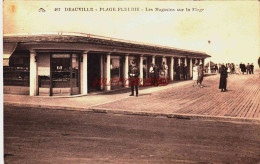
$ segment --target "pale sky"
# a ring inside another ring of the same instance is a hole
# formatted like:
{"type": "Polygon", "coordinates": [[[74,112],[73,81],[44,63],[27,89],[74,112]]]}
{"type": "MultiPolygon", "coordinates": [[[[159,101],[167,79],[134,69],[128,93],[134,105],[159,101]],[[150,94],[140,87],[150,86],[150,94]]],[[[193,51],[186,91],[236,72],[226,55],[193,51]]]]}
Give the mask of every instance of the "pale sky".
{"type": "Polygon", "coordinates": [[[173,47],[206,52],[212,56],[211,61],[219,63],[227,62],[244,63],[252,62],[256,65],[260,50],[259,43],[259,1],[228,1],[230,2],[218,1],[205,2],[197,1],[186,1],[182,2],[178,1],[138,1],[140,2],[132,1],[117,1],[113,2],[109,1],[78,1],[74,2],[64,1],[48,1],[44,2],[38,1],[4,1],[3,18],[4,16],[4,34],[13,33],[52,32],[81,32],[135,41],[173,47]],[[172,12],[145,11],[146,8],[171,8],[176,10],[178,8],[194,8],[203,9],[202,12],[195,11],[185,12],[176,11],[172,12]],[[108,7],[138,7],[144,11],[134,12],[126,11],[122,12],[116,11],[98,11],[102,8],[108,7]],[[72,12],[64,11],[64,7],[92,7],[98,10],[93,12],[72,12]],[[47,12],[39,12],[39,8],[44,8],[47,12]],[[60,12],[54,11],[54,8],[61,8],[60,12]],[[210,39],[210,44],[207,43],[210,39]]]}

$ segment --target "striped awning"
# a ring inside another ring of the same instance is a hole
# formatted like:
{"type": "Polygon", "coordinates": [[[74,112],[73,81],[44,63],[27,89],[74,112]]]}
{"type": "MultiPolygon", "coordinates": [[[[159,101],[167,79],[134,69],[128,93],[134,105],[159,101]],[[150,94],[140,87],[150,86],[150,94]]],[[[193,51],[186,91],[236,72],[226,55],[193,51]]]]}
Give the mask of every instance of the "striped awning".
{"type": "Polygon", "coordinates": [[[16,48],[17,47],[17,43],[4,43],[3,46],[3,66],[9,66],[9,59],[11,55],[12,55],[16,48]]]}

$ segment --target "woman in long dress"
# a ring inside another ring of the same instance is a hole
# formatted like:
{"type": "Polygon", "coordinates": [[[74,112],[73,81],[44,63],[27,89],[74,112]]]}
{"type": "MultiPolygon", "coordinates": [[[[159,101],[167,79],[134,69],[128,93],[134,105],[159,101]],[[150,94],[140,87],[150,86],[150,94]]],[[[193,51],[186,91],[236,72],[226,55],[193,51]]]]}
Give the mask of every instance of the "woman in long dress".
{"type": "Polygon", "coordinates": [[[227,83],[227,79],[228,75],[227,68],[223,65],[222,64],[220,72],[220,76],[219,89],[221,89],[221,92],[226,91],[227,83]]]}
{"type": "Polygon", "coordinates": [[[199,85],[198,84],[198,65],[196,64],[193,68],[193,82],[194,80],[193,86],[199,85]]]}

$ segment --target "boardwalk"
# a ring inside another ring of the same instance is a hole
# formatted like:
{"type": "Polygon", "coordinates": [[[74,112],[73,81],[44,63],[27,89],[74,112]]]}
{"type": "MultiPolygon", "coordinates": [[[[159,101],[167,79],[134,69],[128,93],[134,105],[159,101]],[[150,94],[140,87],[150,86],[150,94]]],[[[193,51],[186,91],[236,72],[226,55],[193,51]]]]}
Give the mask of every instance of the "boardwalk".
{"type": "Polygon", "coordinates": [[[203,115],[218,116],[240,117],[247,118],[260,118],[260,78],[258,73],[253,75],[230,75],[228,79],[228,92],[222,92],[218,89],[219,75],[206,78],[203,83],[204,88],[192,87],[190,83],[179,87],[174,87],[163,90],[149,94],[142,94],[142,91],[139,97],[131,97],[113,102],[97,106],[97,107],[101,108],[112,109],[135,111],[157,112],[164,113],[195,114],[203,115]]]}

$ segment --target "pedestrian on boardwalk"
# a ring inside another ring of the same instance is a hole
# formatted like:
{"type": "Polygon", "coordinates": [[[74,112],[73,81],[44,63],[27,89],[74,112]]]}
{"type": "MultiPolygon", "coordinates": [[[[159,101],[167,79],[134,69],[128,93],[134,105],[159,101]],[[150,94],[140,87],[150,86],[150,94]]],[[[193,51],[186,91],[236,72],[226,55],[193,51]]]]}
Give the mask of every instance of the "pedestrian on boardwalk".
{"type": "Polygon", "coordinates": [[[197,86],[198,84],[198,64],[196,63],[193,68],[193,82],[194,80],[193,86],[197,86]]]}
{"type": "Polygon", "coordinates": [[[159,86],[159,68],[155,63],[154,68],[154,74],[155,86],[159,86]]]}
{"type": "Polygon", "coordinates": [[[151,85],[154,86],[155,84],[155,75],[154,68],[154,64],[152,63],[149,69],[149,76],[151,81],[151,85]]]}
{"type": "Polygon", "coordinates": [[[250,70],[251,74],[254,74],[254,67],[253,62],[250,66],[250,70]]]}
{"type": "Polygon", "coordinates": [[[221,92],[225,92],[226,91],[227,83],[227,76],[228,78],[227,68],[223,65],[222,64],[220,72],[220,76],[219,89],[221,89],[221,92]]]}
{"type": "Polygon", "coordinates": [[[184,80],[187,80],[187,74],[188,70],[186,69],[188,69],[186,65],[183,67],[183,74],[184,80]]]}
{"type": "Polygon", "coordinates": [[[241,71],[238,64],[236,64],[235,71],[236,74],[241,74],[241,71]]]}
{"type": "Polygon", "coordinates": [[[168,76],[168,66],[167,63],[166,65],[164,61],[162,66],[164,73],[165,71],[165,78],[169,77],[168,76]]]}
{"type": "Polygon", "coordinates": [[[246,70],[247,74],[251,74],[250,69],[250,67],[249,62],[246,67],[246,70]]]}
{"type": "Polygon", "coordinates": [[[137,66],[136,67],[136,63],[137,62],[133,61],[129,68],[129,72],[128,74],[130,78],[131,91],[131,95],[129,96],[134,96],[134,87],[136,91],[136,97],[138,97],[138,92],[139,80],[138,76],[139,78],[139,70],[137,66]]]}
{"type": "Polygon", "coordinates": [[[203,88],[202,84],[204,73],[203,65],[201,63],[200,66],[198,68],[198,81],[199,87],[203,88]]]}
{"type": "Polygon", "coordinates": [[[180,80],[180,67],[178,63],[176,66],[176,80],[180,80]]]}

